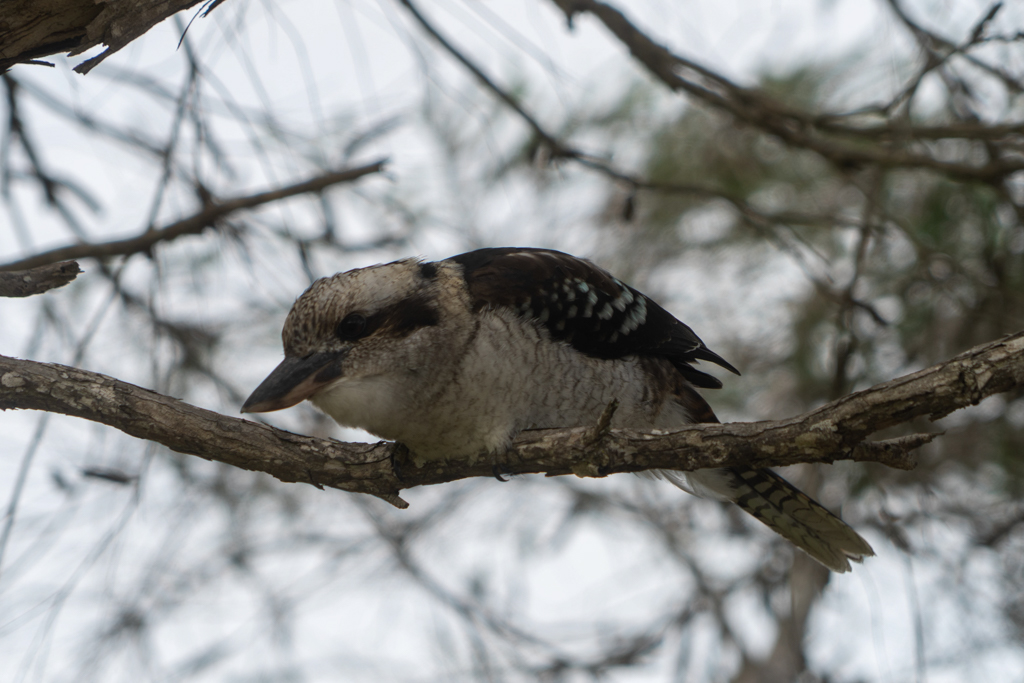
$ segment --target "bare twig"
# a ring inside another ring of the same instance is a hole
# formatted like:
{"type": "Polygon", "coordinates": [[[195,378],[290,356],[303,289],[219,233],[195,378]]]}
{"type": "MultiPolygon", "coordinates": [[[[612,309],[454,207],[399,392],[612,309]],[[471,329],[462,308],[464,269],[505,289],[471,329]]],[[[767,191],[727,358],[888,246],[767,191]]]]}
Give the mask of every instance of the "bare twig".
{"type": "MultiPolygon", "coordinates": [[[[943,160],[907,147],[863,144],[879,134],[871,129],[843,126],[831,115],[828,130],[818,125],[823,116],[790,107],[755,89],[741,87],[702,65],[675,54],[643,33],[620,10],[595,0],[552,0],[571,20],[576,13],[586,12],[592,14],[628,48],[635,59],[672,90],[685,92],[712,106],[726,111],[741,121],[778,137],[789,145],[814,151],[840,168],[853,168],[873,164],[885,168],[923,168],[942,173],[951,178],[995,183],[1024,168],[1024,160],[1016,156],[993,158],[982,165],[943,160]],[[829,132],[864,137],[855,145],[829,132]]],[[[912,126],[902,128],[907,132],[906,139],[913,139],[912,126]]]]}
{"type": "Polygon", "coordinates": [[[198,213],[162,228],[146,231],[134,237],[102,243],[70,245],[38,254],[0,266],[0,271],[28,269],[62,260],[88,258],[106,258],[114,256],[124,256],[150,251],[157,243],[170,241],[184,235],[198,233],[235,211],[250,208],[300,194],[311,192],[319,192],[332,185],[353,180],[382,170],[387,160],[381,160],[361,167],[326,173],[293,185],[252,195],[216,202],[212,201],[198,213]]]}
{"type": "Polygon", "coordinates": [[[662,194],[688,195],[705,198],[719,198],[729,203],[744,217],[758,222],[806,225],[830,224],[843,221],[837,216],[811,214],[796,211],[766,212],[759,210],[736,195],[710,185],[693,183],[675,183],[654,181],[620,169],[596,155],[574,147],[559,138],[544,127],[535,116],[449,40],[426,18],[410,0],[399,0],[409,11],[417,22],[448,52],[468,69],[483,85],[511,108],[532,130],[535,136],[547,147],[552,159],[568,159],[637,190],[641,189],[662,194]]]}
{"type": "MultiPolygon", "coordinates": [[[[713,467],[760,467],[854,459],[907,468],[908,451],[928,441],[931,435],[918,435],[864,445],[869,435],[925,415],[934,420],[995,394],[1024,385],[1024,331],[975,348],[945,362],[840,399],[798,417],[769,422],[689,425],[673,432],[643,432],[613,429],[598,443],[593,442],[593,427],[525,432],[516,441],[505,465],[508,472],[562,475],[589,469],[579,465],[602,461],[601,474],[652,469],[692,470],[713,467]]],[[[283,481],[298,481],[379,496],[400,507],[406,506],[397,493],[405,488],[479,476],[492,477],[493,464],[488,457],[432,463],[430,467],[405,469],[400,480],[391,467],[392,443],[346,443],[293,434],[272,427],[214,413],[118,380],[79,369],[0,356],[0,409],[33,409],[72,415],[107,424],[136,437],[156,441],[173,450],[272,475],[283,481]]]]}
{"type": "MultiPolygon", "coordinates": [[[[0,72],[18,63],[47,64],[36,59],[65,51],[72,56],[101,45],[106,45],[106,49],[75,67],[78,72],[84,74],[112,54],[144,34],[151,28],[176,13],[197,4],[201,0],[166,0],[162,2],[137,2],[133,0],[110,0],[100,3],[89,0],[64,0],[42,3],[32,0],[6,0],[4,10],[4,21],[0,23],[0,72]]],[[[220,2],[214,2],[203,16],[220,2]]]]}

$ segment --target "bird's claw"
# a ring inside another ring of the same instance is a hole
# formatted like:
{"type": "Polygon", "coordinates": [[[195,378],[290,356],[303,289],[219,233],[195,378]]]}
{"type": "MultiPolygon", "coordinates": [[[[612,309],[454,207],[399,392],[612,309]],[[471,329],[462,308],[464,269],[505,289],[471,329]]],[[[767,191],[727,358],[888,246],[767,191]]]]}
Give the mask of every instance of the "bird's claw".
{"type": "Polygon", "coordinates": [[[492,475],[499,481],[504,483],[510,481],[511,476],[507,478],[503,476],[504,473],[511,474],[513,473],[508,470],[504,470],[501,464],[495,463],[492,467],[492,475]]]}

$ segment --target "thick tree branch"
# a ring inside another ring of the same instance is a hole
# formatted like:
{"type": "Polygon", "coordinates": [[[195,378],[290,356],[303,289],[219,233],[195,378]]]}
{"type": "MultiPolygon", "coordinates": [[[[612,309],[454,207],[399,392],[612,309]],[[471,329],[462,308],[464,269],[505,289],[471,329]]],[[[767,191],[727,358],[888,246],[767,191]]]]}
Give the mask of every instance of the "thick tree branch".
{"type": "MultiPolygon", "coordinates": [[[[988,27],[1002,8],[1003,2],[994,2],[974,26],[965,44],[958,45],[926,29],[920,24],[912,20],[898,0],[887,0],[894,14],[906,27],[929,57],[927,66],[921,71],[922,75],[945,63],[954,55],[959,55],[975,66],[1000,79],[1010,89],[1019,93],[1024,89],[1024,85],[1016,78],[1003,69],[979,59],[968,52],[969,48],[982,44],[988,27]]],[[[914,78],[918,83],[920,78],[914,78]]]]}
{"type": "Polygon", "coordinates": [[[26,270],[0,272],[0,297],[26,297],[64,286],[76,278],[78,274],[82,272],[77,262],[73,261],[66,261],[26,270]]]}
{"type": "MultiPolygon", "coordinates": [[[[649,469],[689,470],[729,466],[782,466],[804,462],[831,462],[843,459],[878,462],[904,468],[914,465],[910,452],[935,435],[915,435],[879,442],[864,442],[869,435],[925,415],[934,420],[1000,392],[1024,386],[1024,331],[978,347],[929,368],[847,396],[798,417],[772,422],[689,425],[676,431],[652,433],[601,429],[599,425],[564,430],[539,430],[522,434],[501,461],[506,472],[588,476],[649,469]]],[[[221,415],[106,376],[73,368],[0,356],[0,409],[34,409],[71,415],[107,424],[136,437],[156,441],[173,450],[272,475],[285,482],[297,481],[375,495],[403,508],[405,504],[397,495],[402,489],[477,476],[492,476],[494,462],[487,457],[414,467],[403,448],[383,441],[376,444],[347,443],[293,434],[264,425],[221,415]],[[398,477],[393,462],[400,465],[398,477]]]]}
{"type": "MultiPolygon", "coordinates": [[[[38,58],[64,52],[74,56],[103,43],[108,49],[75,67],[76,71],[85,74],[104,59],[144,34],[154,26],[177,12],[198,4],[200,0],[5,0],[0,25],[0,73],[18,63],[39,63],[38,58]]],[[[216,2],[206,9],[204,16],[220,2],[216,2]]]]}
{"type": "Polygon", "coordinates": [[[332,185],[354,180],[382,170],[387,160],[381,160],[361,167],[326,173],[293,185],[252,195],[234,198],[222,201],[211,201],[198,213],[161,228],[146,231],[134,237],[102,243],[69,245],[38,254],[16,261],[0,265],[0,271],[21,270],[70,259],[93,258],[106,258],[114,256],[124,256],[150,251],[157,243],[170,241],[184,235],[199,233],[235,211],[251,208],[292,196],[312,192],[319,192],[332,185]]]}

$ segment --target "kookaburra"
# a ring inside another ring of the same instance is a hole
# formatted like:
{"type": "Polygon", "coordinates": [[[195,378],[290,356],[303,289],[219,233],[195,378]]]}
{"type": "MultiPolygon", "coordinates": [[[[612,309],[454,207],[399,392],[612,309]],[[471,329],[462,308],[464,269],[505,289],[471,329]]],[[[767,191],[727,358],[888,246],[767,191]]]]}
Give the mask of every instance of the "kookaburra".
{"type": "MultiPolygon", "coordinates": [[[[341,273],[314,282],[295,302],[282,329],[285,359],[247,399],[242,412],[264,412],[287,408],[307,399],[341,424],[407,445],[416,463],[482,454],[501,455],[522,430],[594,425],[612,400],[619,402],[610,426],[637,429],[665,429],[695,422],[719,421],[695,388],[720,388],[722,382],[692,366],[703,360],[737,373],[731,365],[706,347],[693,331],[652,300],[590,262],[556,251],[526,248],[490,248],[473,251],[436,262],[407,259],[341,273]]],[[[850,570],[850,563],[874,554],[867,542],[838,518],[770,470],[734,468],[686,472],[665,470],[654,473],[693,494],[733,502],[837,573],[850,570]]]]}

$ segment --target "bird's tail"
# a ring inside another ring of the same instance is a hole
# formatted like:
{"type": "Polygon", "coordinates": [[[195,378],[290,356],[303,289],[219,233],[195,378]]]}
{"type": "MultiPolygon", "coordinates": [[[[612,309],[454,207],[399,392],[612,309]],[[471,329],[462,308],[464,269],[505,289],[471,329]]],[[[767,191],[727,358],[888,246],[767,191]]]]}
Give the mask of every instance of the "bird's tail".
{"type": "Polygon", "coordinates": [[[769,469],[714,469],[691,472],[661,471],[657,473],[688,492],[732,501],[816,560],[833,571],[842,573],[851,570],[850,560],[857,562],[875,554],[871,547],[859,534],[828,510],[769,469]]]}

